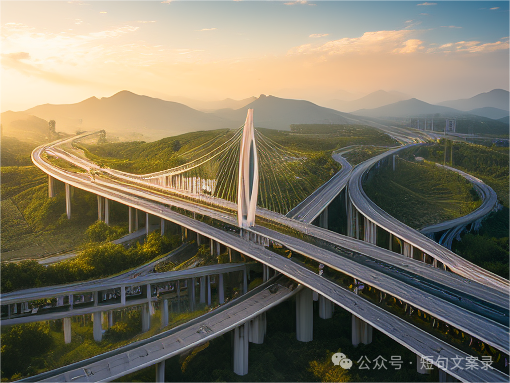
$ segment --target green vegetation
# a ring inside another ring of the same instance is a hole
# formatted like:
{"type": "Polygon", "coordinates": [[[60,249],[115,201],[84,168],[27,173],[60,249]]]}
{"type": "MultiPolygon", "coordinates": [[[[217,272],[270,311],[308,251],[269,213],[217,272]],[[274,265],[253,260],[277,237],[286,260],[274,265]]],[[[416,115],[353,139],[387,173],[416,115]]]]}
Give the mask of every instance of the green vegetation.
{"type": "Polygon", "coordinates": [[[433,164],[425,163],[413,163],[401,158],[397,160],[397,169],[394,173],[391,166],[384,166],[376,170],[372,170],[371,175],[363,186],[365,191],[370,199],[388,213],[412,228],[419,229],[429,225],[453,219],[467,214],[477,208],[481,203],[475,192],[470,192],[473,188],[471,184],[461,176],[453,172],[440,168],[433,164]]]}
{"type": "Polygon", "coordinates": [[[105,331],[102,342],[95,342],[93,338],[93,323],[90,315],[72,317],[72,340],[71,344],[65,344],[62,326],[62,320],[57,320],[18,325],[3,328],[1,337],[2,381],[11,381],[30,376],[77,362],[115,349],[136,341],[143,340],[184,323],[208,312],[207,307],[190,312],[173,312],[169,314],[169,326],[161,328],[160,310],[156,310],[155,314],[151,316],[151,323],[149,331],[142,333],[141,317],[139,307],[133,307],[127,309],[114,311],[114,325],[105,331]]]}
{"type": "Polygon", "coordinates": [[[508,137],[509,133],[509,125],[500,121],[495,120],[483,117],[475,116],[471,116],[467,117],[457,116],[457,126],[456,130],[458,133],[473,134],[480,134],[485,136],[500,137],[508,137]]]}
{"type": "Polygon", "coordinates": [[[356,148],[346,153],[343,157],[345,157],[350,164],[354,166],[359,164],[388,150],[389,149],[384,147],[368,146],[362,146],[364,147],[356,148]]]}
{"type": "MultiPolygon", "coordinates": [[[[50,265],[46,267],[39,264],[33,260],[22,261],[18,263],[7,263],[1,265],[1,282],[2,292],[6,292],[19,289],[61,284],[100,278],[109,276],[143,264],[150,261],[160,255],[168,252],[180,245],[180,236],[175,235],[171,237],[162,236],[157,232],[152,232],[142,244],[138,243],[128,248],[120,244],[114,244],[109,242],[89,243],[75,258],[50,265]]],[[[89,235],[96,236],[97,227],[88,231],[89,235]]]]}
{"type": "MultiPolygon", "coordinates": [[[[453,166],[481,179],[495,190],[500,201],[507,207],[509,206],[509,153],[508,148],[489,147],[461,142],[453,142],[453,166]]],[[[428,160],[440,163],[444,162],[444,140],[437,144],[419,147],[414,154],[420,156],[428,160]]],[[[450,162],[451,142],[447,147],[447,165],[450,162]]]]}
{"type": "MultiPolygon", "coordinates": [[[[319,318],[315,309],[314,318],[314,334],[313,341],[305,343],[296,340],[295,331],[295,304],[288,300],[267,312],[267,334],[263,344],[249,344],[249,372],[245,377],[233,374],[231,337],[228,333],[206,344],[198,347],[188,354],[166,360],[165,381],[186,382],[236,381],[247,382],[284,382],[288,381],[319,382],[342,382],[353,381],[380,382],[438,381],[437,371],[428,376],[416,373],[416,355],[380,332],[374,331],[373,342],[369,345],[351,346],[351,314],[343,310],[337,308],[332,319],[324,320],[319,318]],[[353,361],[353,367],[348,371],[332,364],[331,355],[337,352],[342,352],[353,361]],[[399,356],[403,362],[400,370],[396,370],[389,362],[392,356],[399,356]],[[384,357],[386,369],[374,369],[374,360],[379,356],[384,357]],[[370,369],[360,369],[360,358],[365,356],[371,361],[365,363],[370,369]]],[[[124,377],[117,381],[146,382],[155,381],[155,369],[152,367],[124,377]]]]}
{"type": "Polygon", "coordinates": [[[505,206],[501,211],[491,213],[489,217],[483,221],[482,226],[478,233],[471,232],[462,235],[462,241],[454,241],[452,248],[455,252],[462,256],[466,259],[488,270],[505,278],[509,279],[509,209],[505,206]]]}
{"type": "Polygon", "coordinates": [[[6,167],[17,166],[25,166],[32,165],[31,157],[31,153],[36,146],[35,144],[24,142],[17,139],[13,137],[8,137],[2,136],[1,141],[1,164],[2,168],[6,167]]]}

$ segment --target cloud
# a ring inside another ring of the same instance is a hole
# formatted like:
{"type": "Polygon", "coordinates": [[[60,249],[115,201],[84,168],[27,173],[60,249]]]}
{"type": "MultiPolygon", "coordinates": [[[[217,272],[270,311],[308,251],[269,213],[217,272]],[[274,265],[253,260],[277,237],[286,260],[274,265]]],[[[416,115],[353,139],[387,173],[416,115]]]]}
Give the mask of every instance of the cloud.
{"type": "Polygon", "coordinates": [[[174,0],[165,0],[160,2],[163,4],[169,4],[174,0]]]}
{"type": "Polygon", "coordinates": [[[417,6],[430,6],[437,5],[437,3],[423,2],[425,3],[417,4],[417,6]]]}
{"type": "Polygon", "coordinates": [[[498,7],[492,7],[494,8],[490,8],[490,10],[497,10],[500,8],[498,7]]]}
{"type": "Polygon", "coordinates": [[[139,23],[145,24],[149,23],[156,23],[156,22],[155,20],[149,21],[144,20],[140,20],[136,22],[139,23]]]}
{"type": "Polygon", "coordinates": [[[23,60],[30,59],[30,54],[26,52],[15,52],[17,53],[2,54],[2,58],[3,57],[14,60],[23,60]]]}
{"type": "Polygon", "coordinates": [[[83,24],[83,21],[80,19],[75,19],[75,20],[74,24],[77,25],[83,24]]]}
{"type": "Polygon", "coordinates": [[[362,36],[353,38],[344,38],[327,42],[327,43],[317,46],[310,44],[306,44],[290,49],[288,55],[305,54],[315,54],[338,55],[352,53],[368,54],[371,53],[386,53],[390,52],[397,53],[408,53],[416,51],[422,43],[420,40],[412,39],[408,39],[416,31],[404,29],[403,30],[365,32],[362,36]]]}
{"type": "Polygon", "coordinates": [[[417,52],[418,50],[423,49],[423,45],[422,47],[423,42],[421,40],[417,39],[409,39],[403,43],[405,47],[401,48],[394,49],[394,53],[397,53],[404,54],[417,52]]]}
{"type": "Polygon", "coordinates": [[[405,21],[405,23],[411,23],[414,21],[412,20],[409,20],[405,21]]]}
{"type": "Polygon", "coordinates": [[[284,5],[292,6],[295,5],[299,5],[297,4],[303,5],[316,6],[316,4],[310,3],[309,4],[307,0],[295,0],[297,1],[289,2],[284,3],[284,5]]]}
{"type": "Polygon", "coordinates": [[[103,14],[107,14],[107,12],[105,11],[101,11],[98,13],[103,14]]]}
{"type": "Polygon", "coordinates": [[[420,13],[420,15],[426,16],[430,15],[427,13],[420,13]]]}
{"type": "Polygon", "coordinates": [[[203,31],[213,31],[218,29],[216,28],[206,28],[199,30],[195,30],[200,32],[203,31]]]}
{"type": "Polygon", "coordinates": [[[482,43],[479,41],[461,41],[454,43],[450,43],[444,44],[438,47],[436,51],[456,52],[477,53],[488,53],[497,51],[502,50],[509,49],[509,44],[503,37],[501,40],[491,43],[482,43]]]}
{"type": "Polygon", "coordinates": [[[312,34],[308,36],[311,38],[319,38],[324,37],[330,35],[328,34],[312,34]]]}
{"type": "Polygon", "coordinates": [[[461,29],[463,27],[451,25],[449,26],[440,26],[443,28],[457,29],[461,29]]]}

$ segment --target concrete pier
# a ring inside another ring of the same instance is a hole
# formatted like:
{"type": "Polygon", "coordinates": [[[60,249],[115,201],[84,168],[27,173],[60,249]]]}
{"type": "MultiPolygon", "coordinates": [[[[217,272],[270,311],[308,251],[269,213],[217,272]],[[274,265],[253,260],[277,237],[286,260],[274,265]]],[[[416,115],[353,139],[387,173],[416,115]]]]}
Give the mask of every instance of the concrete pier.
{"type": "Polygon", "coordinates": [[[403,255],[409,258],[413,258],[413,247],[411,244],[404,242],[403,245],[403,255]]]}
{"type": "Polygon", "coordinates": [[[68,318],[64,318],[63,321],[64,338],[65,344],[67,344],[71,343],[72,338],[71,331],[71,319],[69,316],[68,318]]]}
{"type": "Polygon", "coordinates": [[[377,227],[375,223],[366,218],[364,218],[364,241],[372,244],[376,244],[377,242],[377,227]]]}
{"type": "Polygon", "coordinates": [[[161,327],[163,328],[167,326],[169,322],[169,314],[168,299],[164,299],[162,302],[161,313],[161,327]]]}
{"type": "Polygon", "coordinates": [[[147,238],[150,233],[150,222],[149,224],[150,219],[148,218],[150,218],[149,213],[145,213],[146,215],[145,223],[146,233],[147,238]]]}
{"type": "Polygon", "coordinates": [[[102,312],[94,312],[92,317],[93,319],[93,337],[96,342],[101,342],[102,340],[102,322],[101,318],[102,316],[102,312]]]}
{"type": "Polygon", "coordinates": [[[200,289],[199,303],[204,304],[206,303],[206,277],[200,277],[199,287],[200,289]]]}
{"type": "Polygon", "coordinates": [[[304,342],[308,342],[313,340],[313,297],[312,290],[308,288],[304,288],[301,292],[296,295],[296,337],[298,341],[304,342]]]}
{"type": "Polygon", "coordinates": [[[49,198],[52,198],[56,196],[56,188],[55,179],[49,175],[48,176],[48,194],[49,198]]]}
{"type": "Polygon", "coordinates": [[[71,197],[72,189],[71,191],[72,186],[71,185],[66,183],[65,186],[66,204],[66,210],[67,218],[70,219],[71,217],[71,197]]]}
{"type": "Polygon", "coordinates": [[[147,303],[142,305],[141,318],[142,316],[142,332],[146,332],[149,331],[150,327],[150,310],[149,303],[147,303]]]}
{"type": "Polygon", "coordinates": [[[161,218],[160,227],[160,232],[163,237],[165,234],[165,219],[163,218],[161,218]]]}
{"type": "Polygon", "coordinates": [[[250,321],[249,330],[249,342],[257,344],[261,344],[264,342],[264,338],[266,333],[267,324],[266,319],[266,311],[250,321]]]}
{"type": "Polygon", "coordinates": [[[450,382],[458,382],[458,379],[455,378],[443,370],[441,369],[439,369],[439,382],[443,383],[450,382]]]}
{"type": "Polygon", "coordinates": [[[245,324],[235,328],[233,336],[233,357],[234,373],[241,376],[248,374],[248,362],[249,340],[249,324],[245,322],[245,324]]]}
{"type": "Polygon", "coordinates": [[[367,323],[354,315],[352,315],[352,342],[353,346],[357,346],[361,343],[366,344],[370,344],[372,341],[372,336],[373,330],[372,326],[367,323]]]}
{"type": "Polygon", "coordinates": [[[224,276],[223,274],[219,274],[218,277],[218,288],[219,300],[219,304],[223,304],[225,302],[224,293],[224,276]]]}
{"type": "Polygon", "coordinates": [[[131,233],[135,231],[135,219],[137,215],[136,213],[136,209],[132,207],[129,207],[129,219],[128,217],[129,225],[129,233],[131,233]]]}
{"type": "Polygon", "coordinates": [[[109,215],[110,207],[110,203],[109,199],[105,198],[104,199],[104,221],[108,226],[109,224],[109,219],[110,213],[109,215]]]}
{"type": "Polygon", "coordinates": [[[326,229],[328,229],[328,205],[319,216],[319,227],[326,229]]]}
{"type": "Polygon", "coordinates": [[[156,383],[164,383],[165,381],[165,361],[163,361],[155,364],[156,372],[156,380],[155,378],[156,383]]]}
{"type": "Polygon", "coordinates": [[[98,205],[98,221],[103,221],[104,219],[104,197],[102,197],[98,195],[97,197],[98,205]]]}
{"type": "Polygon", "coordinates": [[[194,311],[195,307],[195,299],[196,301],[195,292],[196,279],[192,278],[188,280],[188,295],[189,307],[189,311],[194,311]]]}
{"type": "Polygon", "coordinates": [[[207,284],[207,305],[210,306],[211,306],[212,302],[211,283],[211,276],[207,276],[206,278],[207,284]]]}
{"type": "Polygon", "coordinates": [[[319,317],[322,319],[328,319],[332,318],[334,309],[334,303],[332,302],[328,299],[321,295],[319,297],[319,317]]]}
{"type": "Polygon", "coordinates": [[[432,371],[432,369],[427,369],[426,367],[428,363],[427,363],[425,359],[423,359],[420,355],[416,355],[417,371],[419,373],[424,375],[426,374],[430,374],[432,371]]]}

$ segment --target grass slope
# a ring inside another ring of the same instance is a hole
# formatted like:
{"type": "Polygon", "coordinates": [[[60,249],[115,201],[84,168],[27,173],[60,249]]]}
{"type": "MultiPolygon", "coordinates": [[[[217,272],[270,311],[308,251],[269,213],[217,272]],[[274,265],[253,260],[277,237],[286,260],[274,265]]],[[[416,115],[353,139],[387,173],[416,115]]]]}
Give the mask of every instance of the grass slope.
{"type": "Polygon", "coordinates": [[[473,192],[471,184],[459,175],[442,169],[432,164],[423,164],[413,163],[400,159],[397,163],[397,170],[393,172],[391,166],[385,166],[371,176],[363,186],[369,198],[384,210],[397,219],[416,229],[465,215],[477,208],[481,203],[473,192]]]}

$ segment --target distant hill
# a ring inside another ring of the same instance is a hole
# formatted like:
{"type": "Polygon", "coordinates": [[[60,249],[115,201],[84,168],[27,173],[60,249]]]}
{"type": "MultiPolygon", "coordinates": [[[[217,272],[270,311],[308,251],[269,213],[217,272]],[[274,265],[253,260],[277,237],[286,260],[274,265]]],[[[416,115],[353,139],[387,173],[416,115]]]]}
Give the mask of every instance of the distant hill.
{"type": "Polygon", "coordinates": [[[430,104],[415,98],[412,99],[400,101],[387,105],[372,109],[362,109],[354,112],[351,114],[369,117],[376,117],[385,118],[389,117],[406,118],[439,114],[441,115],[453,117],[465,114],[465,113],[455,109],[447,107],[430,104]]]}
{"type": "Polygon", "coordinates": [[[495,89],[491,91],[486,93],[482,93],[470,98],[464,99],[454,100],[442,102],[437,105],[445,106],[465,111],[469,111],[478,108],[491,107],[509,111],[509,92],[505,90],[501,89],[495,89]]]}
{"type": "Polygon", "coordinates": [[[208,112],[210,112],[221,109],[238,109],[243,107],[247,105],[257,99],[257,98],[253,96],[245,99],[240,100],[236,100],[229,98],[223,100],[215,101],[204,101],[192,99],[181,97],[165,97],[164,99],[168,101],[178,102],[185,105],[197,110],[208,112]]]}
{"type": "Polygon", "coordinates": [[[93,97],[75,104],[54,105],[50,104],[41,105],[24,111],[28,114],[32,114],[40,118],[56,120],[57,124],[61,129],[74,133],[77,129],[84,130],[94,130],[105,129],[120,135],[127,135],[134,132],[141,133],[153,139],[194,131],[236,127],[244,123],[244,118],[234,123],[212,114],[201,112],[179,103],[173,102],[136,94],[128,91],[122,91],[110,97],[99,98],[93,97]]]}
{"type": "Polygon", "coordinates": [[[402,93],[394,91],[386,92],[388,91],[379,90],[358,99],[350,101],[332,100],[323,104],[326,106],[344,112],[351,112],[363,109],[371,109],[380,107],[411,98],[411,97],[402,93]]]}
{"type": "Polygon", "coordinates": [[[482,107],[484,108],[480,108],[474,109],[469,111],[469,113],[476,115],[493,119],[498,120],[502,118],[506,117],[509,115],[509,111],[491,107],[482,107]]]}
{"type": "Polygon", "coordinates": [[[49,128],[48,121],[24,112],[19,112],[8,111],[1,113],[2,136],[13,137],[18,139],[21,141],[37,144],[41,144],[50,140],[49,133],[49,128]]]}
{"type": "Polygon", "coordinates": [[[287,99],[270,96],[261,95],[259,98],[242,108],[235,110],[229,109],[219,110],[215,112],[217,116],[234,121],[243,121],[237,126],[241,126],[245,119],[248,109],[254,109],[254,125],[258,127],[283,130],[290,130],[290,124],[344,124],[353,122],[350,115],[346,113],[342,113],[332,109],[322,107],[308,101],[302,100],[287,99]]]}
{"type": "Polygon", "coordinates": [[[498,119],[498,121],[508,124],[510,123],[509,116],[508,116],[498,119]]]}

